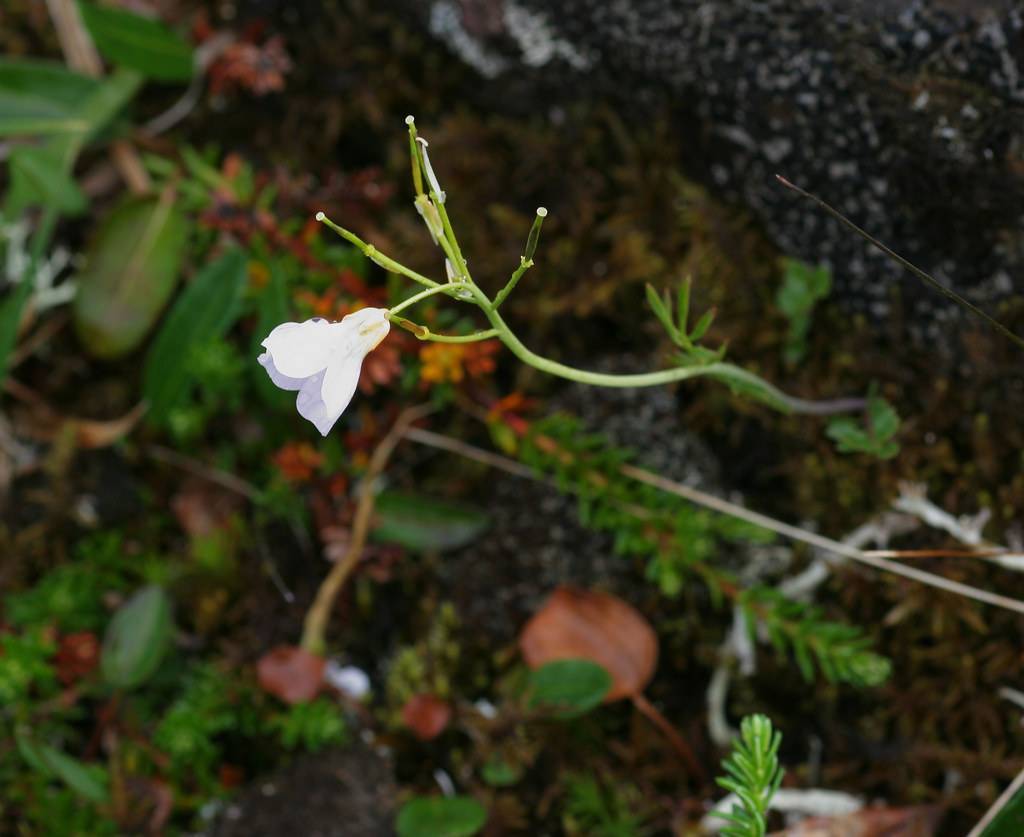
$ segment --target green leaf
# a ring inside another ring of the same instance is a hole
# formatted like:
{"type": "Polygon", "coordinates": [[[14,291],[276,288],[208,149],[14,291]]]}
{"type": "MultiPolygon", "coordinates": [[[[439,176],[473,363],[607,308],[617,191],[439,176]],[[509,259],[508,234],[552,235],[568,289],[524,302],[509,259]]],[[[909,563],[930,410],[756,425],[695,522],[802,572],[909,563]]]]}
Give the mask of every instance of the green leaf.
{"type": "Polygon", "coordinates": [[[86,132],[90,125],[80,112],[81,104],[100,87],[99,81],[68,70],[63,65],[52,62],[29,60],[0,59],[0,136],[19,135],[48,135],[86,132]]]}
{"type": "MultiPolygon", "coordinates": [[[[273,263],[269,265],[269,281],[257,298],[257,322],[251,345],[251,353],[254,358],[264,351],[261,343],[275,327],[291,319],[291,314],[285,281],[280,265],[273,263]]],[[[254,376],[257,391],[264,402],[270,406],[281,408],[295,401],[294,394],[280,389],[273,384],[263,368],[258,364],[252,363],[249,372],[254,376]]]]}
{"type": "Polygon", "coordinates": [[[485,763],[481,770],[481,775],[484,781],[493,787],[507,787],[517,784],[522,777],[523,770],[518,766],[512,764],[495,755],[485,763]]]}
{"type": "Polygon", "coordinates": [[[479,832],[487,821],[487,811],[481,804],[471,797],[420,797],[414,798],[403,805],[397,816],[396,827],[399,837],[471,837],[479,832]]]}
{"type": "Polygon", "coordinates": [[[187,81],[193,76],[193,56],[191,48],[185,40],[160,22],[125,11],[79,0],[78,6],[84,23],[101,54],[112,62],[137,71],[149,78],[162,81],[187,81]]]}
{"type": "Polygon", "coordinates": [[[1018,837],[1024,833],[1024,788],[1017,791],[989,824],[982,833],[981,837],[1018,837]]]}
{"type": "Polygon", "coordinates": [[[443,551],[461,548],[474,541],[489,526],[489,519],[483,512],[468,506],[408,493],[386,491],[377,496],[372,534],[373,540],[395,543],[414,551],[443,551]]]}
{"type": "Polygon", "coordinates": [[[204,267],[178,298],[153,342],[144,364],[142,392],[149,405],[148,418],[157,423],[165,421],[169,410],[174,407],[187,392],[191,382],[190,355],[196,347],[222,336],[238,318],[240,297],[246,281],[247,254],[239,249],[231,249],[213,262],[204,267]]]}
{"type": "Polygon", "coordinates": [[[6,373],[7,360],[16,343],[20,323],[23,312],[33,290],[31,281],[23,278],[21,282],[13,287],[0,302],[0,383],[4,380],[6,373]]]}
{"type": "Polygon", "coordinates": [[[170,600],[161,587],[152,585],[143,588],[118,609],[108,627],[104,638],[101,660],[101,670],[107,682],[116,688],[132,688],[142,683],[154,673],[169,647],[173,628],[170,600]]]}
{"type": "Polygon", "coordinates": [[[713,308],[706,312],[701,317],[690,334],[689,337],[692,342],[698,342],[705,334],[715,318],[716,310],[713,308]]]}
{"type": "Polygon", "coordinates": [[[75,182],[64,170],[61,159],[55,149],[45,146],[16,146],[9,155],[9,174],[10,180],[5,209],[8,217],[16,217],[29,207],[43,207],[50,208],[67,215],[76,215],[84,211],[88,201],[75,182]]]}
{"type": "Polygon", "coordinates": [[[108,796],[106,772],[99,765],[87,765],[55,748],[43,743],[35,742],[23,730],[17,730],[15,737],[19,752],[32,769],[45,776],[61,780],[76,793],[87,800],[100,804],[107,802],[108,796]]]}
{"type": "Polygon", "coordinates": [[[613,683],[611,675],[601,665],[585,659],[567,659],[547,663],[531,672],[529,683],[529,706],[542,707],[552,710],[558,717],[571,718],[580,715],[598,706],[611,688],[613,683]]]}
{"type": "Polygon", "coordinates": [[[81,340],[91,354],[103,358],[123,356],[136,348],[149,332],[174,289],[185,252],[189,231],[185,217],[176,205],[173,193],[168,192],[159,197],[128,198],[117,206],[103,222],[90,245],[84,269],[78,275],[78,289],[73,308],[74,324],[81,340]]]}
{"type": "Polygon", "coordinates": [[[647,301],[653,312],[675,343],[678,341],[678,332],[672,321],[671,315],[664,301],[649,282],[646,286],[646,295],[647,301]]]}

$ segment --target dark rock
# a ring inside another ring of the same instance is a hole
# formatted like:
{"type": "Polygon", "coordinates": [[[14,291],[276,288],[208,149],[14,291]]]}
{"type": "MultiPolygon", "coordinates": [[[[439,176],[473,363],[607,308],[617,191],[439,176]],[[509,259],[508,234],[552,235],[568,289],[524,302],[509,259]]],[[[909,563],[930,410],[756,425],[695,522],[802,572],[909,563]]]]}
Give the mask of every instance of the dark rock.
{"type": "Polygon", "coordinates": [[[926,2],[827,0],[740,2],[733,0],[560,0],[436,0],[407,4],[429,30],[486,80],[473,94],[504,109],[528,111],[587,96],[606,95],[639,116],[654,106],[671,106],[679,128],[679,147],[693,167],[690,174],[715,186],[720,194],[753,208],[781,249],[811,262],[826,262],[834,271],[838,296],[849,308],[882,318],[889,313],[895,288],[920,325],[938,326],[957,310],[818,209],[777,185],[772,175],[779,172],[837,206],[852,219],[978,304],[989,305],[1024,289],[1024,9],[1010,0],[933,0],[926,2]]]}
{"type": "Polygon", "coordinates": [[[393,834],[396,789],[389,761],[366,746],[354,744],[341,749],[303,756],[275,775],[258,781],[252,787],[226,806],[214,835],[218,837],[280,837],[286,835],[309,837],[384,837],[393,834]]]}

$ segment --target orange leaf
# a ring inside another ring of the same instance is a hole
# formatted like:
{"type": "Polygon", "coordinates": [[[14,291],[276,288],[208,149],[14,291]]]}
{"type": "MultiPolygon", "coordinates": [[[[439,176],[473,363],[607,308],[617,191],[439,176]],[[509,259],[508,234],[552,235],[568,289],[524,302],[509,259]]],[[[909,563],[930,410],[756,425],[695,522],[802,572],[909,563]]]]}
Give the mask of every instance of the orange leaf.
{"type": "Polygon", "coordinates": [[[604,593],[581,590],[563,586],[558,588],[526,625],[520,635],[519,643],[524,659],[532,669],[553,661],[577,658],[587,659],[604,667],[612,677],[613,684],[604,702],[640,695],[653,675],[657,665],[658,643],[654,630],[639,612],[617,597],[604,593]]]}
{"type": "Polygon", "coordinates": [[[428,741],[437,737],[446,727],[451,717],[451,709],[449,705],[436,696],[429,694],[417,694],[410,698],[403,707],[401,713],[403,723],[422,741],[428,741]]]}
{"type": "Polygon", "coordinates": [[[289,704],[297,704],[311,701],[317,696],[323,684],[324,659],[300,647],[282,645],[276,647],[261,657],[257,665],[257,674],[260,685],[263,689],[289,704]]]}

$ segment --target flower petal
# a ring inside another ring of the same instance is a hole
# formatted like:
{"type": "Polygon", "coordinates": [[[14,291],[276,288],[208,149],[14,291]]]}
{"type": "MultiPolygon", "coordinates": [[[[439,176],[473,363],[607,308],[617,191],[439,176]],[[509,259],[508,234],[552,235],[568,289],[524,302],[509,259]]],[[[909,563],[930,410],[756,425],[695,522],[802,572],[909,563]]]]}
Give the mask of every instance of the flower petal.
{"type": "Polygon", "coordinates": [[[307,378],[293,378],[282,374],[275,366],[273,359],[269,353],[263,353],[258,356],[257,360],[266,370],[272,382],[278,387],[285,390],[299,390],[305,382],[307,378]]]}
{"type": "Polygon", "coordinates": [[[338,357],[326,370],[322,388],[322,400],[327,414],[334,417],[331,423],[337,419],[347,407],[353,396],[358,383],[363,358],[363,354],[355,354],[343,359],[338,357]]]}
{"type": "Polygon", "coordinates": [[[277,326],[262,343],[271,357],[277,371],[288,378],[303,379],[325,369],[341,335],[338,326],[320,318],[314,318],[301,323],[290,322],[277,326]]]}

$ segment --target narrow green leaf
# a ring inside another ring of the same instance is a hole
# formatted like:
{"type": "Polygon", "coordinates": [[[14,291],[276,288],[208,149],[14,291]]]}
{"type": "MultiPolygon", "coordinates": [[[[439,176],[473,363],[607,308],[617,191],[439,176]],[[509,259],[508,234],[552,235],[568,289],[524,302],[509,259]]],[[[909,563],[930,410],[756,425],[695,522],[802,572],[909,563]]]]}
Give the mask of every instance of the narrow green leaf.
{"type": "Polygon", "coordinates": [[[687,276],[680,285],[677,297],[677,322],[680,330],[686,331],[688,322],[690,301],[692,286],[692,281],[691,277],[687,276]]]}
{"type": "MultiPolygon", "coordinates": [[[[264,351],[261,343],[275,327],[291,319],[291,315],[286,286],[282,270],[275,262],[269,265],[269,281],[259,294],[256,301],[258,318],[251,346],[251,353],[254,358],[264,351]]],[[[263,368],[254,362],[250,367],[250,372],[254,377],[257,391],[265,403],[273,407],[281,407],[296,400],[294,394],[280,389],[273,385],[263,368]]]]}
{"type": "Polygon", "coordinates": [[[91,354],[103,358],[123,356],[136,348],[149,332],[174,289],[185,252],[189,231],[185,216],[176,205],[174,194],[168,192],[158,198],[149,197],[129,198],[118,205],[102,223],[88,249],[85,266],[78,276],[79,287],[73,306],[74,324],[81,340],[91,354]]]}
{"type": "Polygon", "coordinates": [[[674,342],[678,342],[678,332],[675,326],[672,322],[671,315],[664,301],[659,295],[652,285],[646,284],[646,295],[647,301],[653,312],[661,323],[674,342]]]}
{"type": "Polygon", "coordinates": [[[147,419],[159,423],[165,420],[168,412],[186,393],[192,380],[190,372],[190,354],[199,345],[222,336],[237,319],[241,294],[246,280],[246,253],[239,249],[232,249],[205,267],[179,296],[152,344],[144,364],[142,390],[149,407],[147,419]]]}
{"type": "Polygon", "coordinates": [[[403,805],[397,816],[396,827],[399,837],[471,837],[479,832],[487,821],[487,811],[481,804],[471,797],[420,797],[414,798],[403,805]]]}
{"type": "Polygon", "coordinates": [[[380,494],[376,500],[374,525],[371,533],[374,540],[395,543],[414,551],[443,551],[457,549],[470,544],[485,531],[489,524],[489,518],[480,511],[468,506],[412,494],[387,491],[380,494]]]}
{"type": "Polygon", "coordinates": [[[23,730],[17,730],[15,737],[19,752],[32,769],[45,776],[61,780],[78,795],[100,805],[108,800],[106,771],[98,765],[87,765],[57,749],[46,744],[34,741],[23,730]]]}
{"type": "Polygon", "coordinates": [[[132,688],[142,683],[155,672],[170,644],[173,627],[170,600],[161,587],[152,585],[140,590],[118,609],[108,627],[104,638],[101,660],[101,670],[107,682],[116,688],[132,688]]]}
{"type": "Polygon", "coordinates": [[[529,706],[534,707],[544,707],[560,718],[571,718],[583,714],[599,705],[613,685],[612,676],[601,666],[587,659],[567,659],[547,663],[531,672],[529,683],[529,706]]]}
{"type": "Polygon", "coordinates": [[[79,0],[78,6],[85,24],[102,55],[112,62],[137,71],[149,78],[162,81],[188,81],[193,75],[193,51],[186,41],[160,22],[126,11],[79,0]]]}
{"type": "Polygon", "coordinates": [[[24,210],[33,207],[48,207],[66,215],[77,215],[84,211],[88,201],[73,179],[65,172],[58,154],[49,146],[16,146],[11,152],[9,159],[9,182],[5,210],[8,218],[18,217],[24,210]]]}
{"type": "Polygon", "coordinates": [[[692,342],[698,342],[705,334],[715,318],[716,312],[714,308],[710,309],[700,318],[689,336],[692,342]]]}
{"type": "Polygon", "coordinates": [[[14,286],[0,302],[0,383],[6,376],[7,360],[16,343],[20,323],[23,312],[32,292],[32,281],[24,279],[20,283],[14,286]]]}

